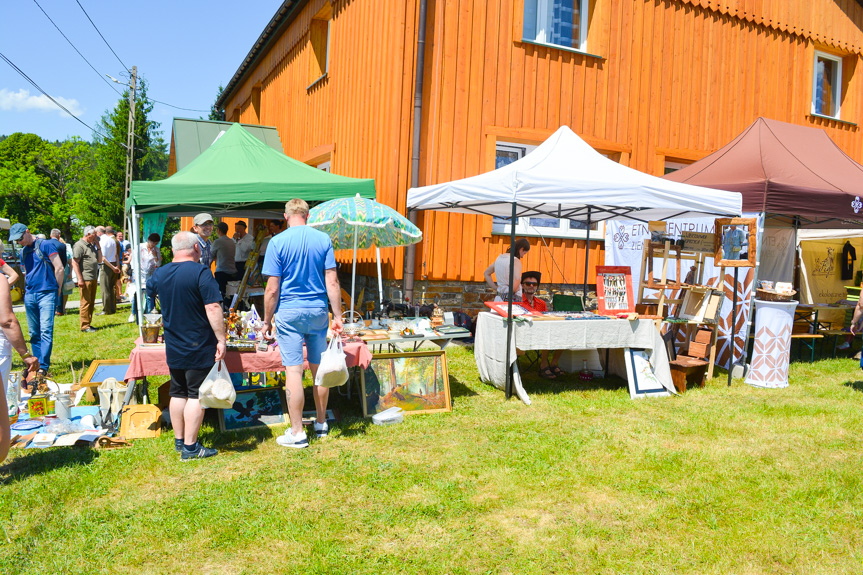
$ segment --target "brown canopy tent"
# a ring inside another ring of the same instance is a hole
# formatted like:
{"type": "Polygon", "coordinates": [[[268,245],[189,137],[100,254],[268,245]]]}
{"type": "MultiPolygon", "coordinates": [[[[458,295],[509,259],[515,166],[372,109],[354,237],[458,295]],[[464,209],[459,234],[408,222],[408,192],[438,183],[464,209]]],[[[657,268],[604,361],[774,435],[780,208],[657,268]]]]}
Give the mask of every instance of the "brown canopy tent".
{"type": "Polygon", "coordinates": [[[863,167],[842,151],[823,130],[763,118],[759,118],[731,142],[698,162],[664,176],[669,180],[718,189],[740,192],[743,197],[743,211],[800,218],[795,223],[801,227],[822,227],[839,228],[863,224],[863,167]]]}

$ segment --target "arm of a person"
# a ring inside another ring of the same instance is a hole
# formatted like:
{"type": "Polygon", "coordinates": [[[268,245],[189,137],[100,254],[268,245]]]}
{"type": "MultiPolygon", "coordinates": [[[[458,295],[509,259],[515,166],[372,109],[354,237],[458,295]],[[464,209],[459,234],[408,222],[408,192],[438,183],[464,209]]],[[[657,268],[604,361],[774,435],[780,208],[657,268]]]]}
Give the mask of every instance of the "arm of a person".
{"type": "Polygon", "coordinates": [[[863,320],[863,298],[856,305],[853,315],[850,328],[850,332],[855,335],[861,332],[861,320],[863,320]]]}
{"type": "Polygon", "coordinates": [[[341,310],[341,290],[336,268],[325,270],[325,281],[328,297],[333,313],[332,330],[334,334],[340,335],[342,331],[341,310]]]}
{"type": "Polygon", "coordinates": [[[225,357],[226,350],[226,336],[222,308],[219,303],[205,304],[205,308],[209,323],[215,334],[217,339],[217,348],[215,358],[216,363],[225,357]]]}
{"type": "Polygon", "coordinates": [[[492,279],[492,275],[494,272],[494,264],[491,264],[484,272],[484,277],[486,282],[492,289],[496,289],[496,284],[492,279]]]}
{"type": "Polygon", "coordinates": [[[30,355],[28,350],[27,345],[18,320],[14,313],[11,298],[11,291],[9,285],[0,281],[0,328],[14,349],[19,353],[24,363],[32,372],[39,368],[38,359],[30,355]]]}
{"type": "Polygon", "coordinates": [[[55,252],[50,255],[50,260],[53,265],[54,269],[54,273],[58,286],[58,290],[62,291],[63,286],[64,282],[65,272],[64,267],[60,259],[58,254],[55,252]]]}
{"type": "Polygon", "coordinates": [[[514,269],[513,278],[513,285],[512,287],[513,293],[517,293],[521,288],[521,282],[520,280],[522,272],[522,265],[520,259],[516,258],[514,262],[513,271],[514,269]]]}
{"type": "Polygon", "coordinates": [[[9,265],[9,264],[5,263],[0,269],[7,277],[8,285],[14,285],[17,281],[19,277],[18,273],[9,265]]]}
{"type": "Polygon", "coordinates": [[[272,321],[278,304],[281,276],[269,276],[267,280],[264,296],[264,312],[265,334],[274,337],[272,321]]]}
{"type": "Polygon", "coordinates": [[[84,282],[83,277],[80,266],[76,258],[73,257],[70,261],[72,267],[75,274],[77,278],[77,283],[78,287],[84,287],[84,282]]]}

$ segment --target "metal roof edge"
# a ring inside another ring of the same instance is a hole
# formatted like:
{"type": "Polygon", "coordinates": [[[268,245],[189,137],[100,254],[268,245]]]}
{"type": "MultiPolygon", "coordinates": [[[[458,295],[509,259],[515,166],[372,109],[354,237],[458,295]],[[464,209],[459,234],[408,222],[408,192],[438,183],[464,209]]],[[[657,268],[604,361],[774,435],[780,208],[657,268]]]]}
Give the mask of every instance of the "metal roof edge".
{"type": "Polygon", "coordinates": [[[307,4],[308,0],[285,0],[260,35],[231,79],[225,87],[220,97],[216,100],[215,105],[219,109],[223,108],[225,103],[233,94],[245,74],[267,50],[272,42],[277,38],[282,29],[291,23],[300,10],[307,4]]]}

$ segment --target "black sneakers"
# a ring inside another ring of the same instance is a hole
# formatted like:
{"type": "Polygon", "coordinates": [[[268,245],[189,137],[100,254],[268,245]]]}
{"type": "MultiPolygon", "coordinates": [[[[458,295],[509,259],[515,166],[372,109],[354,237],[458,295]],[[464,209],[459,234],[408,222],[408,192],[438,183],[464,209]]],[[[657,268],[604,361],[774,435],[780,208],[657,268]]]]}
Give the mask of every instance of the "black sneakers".
{"type": "Polygon", "coordinates": [[[181,450],[181,461],[187,461],[211,457],[217,455],[218,451],[213,448],[207,448],[198,443],[196,450],[188,451],[184,446],[181,450]]]}

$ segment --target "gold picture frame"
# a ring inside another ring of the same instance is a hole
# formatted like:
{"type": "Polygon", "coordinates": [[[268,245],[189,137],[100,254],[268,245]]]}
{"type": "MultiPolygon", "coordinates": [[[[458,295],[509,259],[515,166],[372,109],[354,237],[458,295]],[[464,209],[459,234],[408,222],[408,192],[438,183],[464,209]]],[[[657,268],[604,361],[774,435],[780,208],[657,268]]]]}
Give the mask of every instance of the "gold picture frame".
{"type": "Polygon", "coordinates": [[[452,411],[446,356],[443,350],[422,352],[374,354],[369,366],[361,371],[361,397],[364,417],[368,417],[394,406],[401,407],[406,415],[421,413],[448,412],[452,411]]]}
{"type": "Polygon", "coordinates": [[[715,222],[714,245],[714,265],[718,267],[755,267],[756,263],[757,235],[757,218],[716,218],[715,222]]]}

